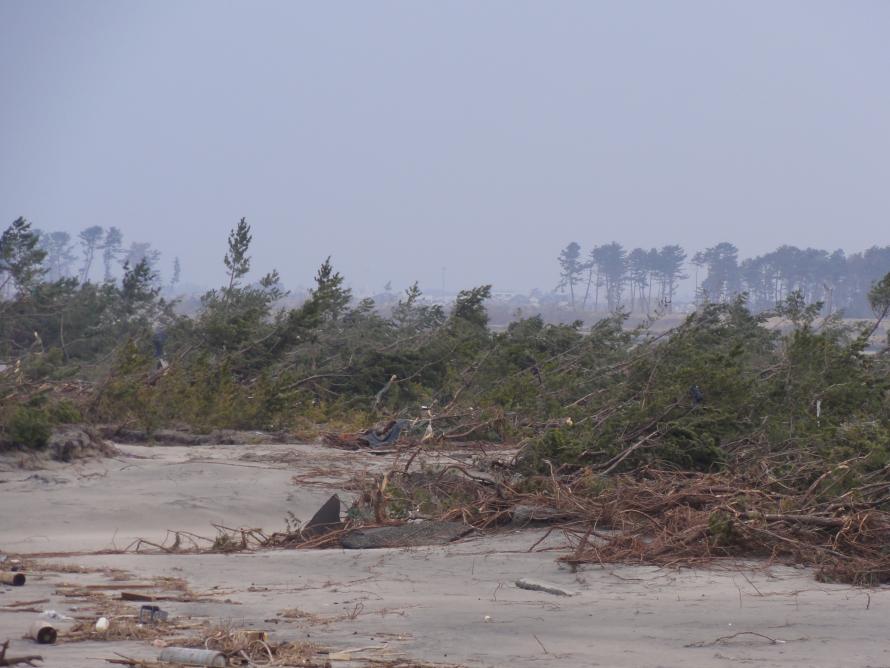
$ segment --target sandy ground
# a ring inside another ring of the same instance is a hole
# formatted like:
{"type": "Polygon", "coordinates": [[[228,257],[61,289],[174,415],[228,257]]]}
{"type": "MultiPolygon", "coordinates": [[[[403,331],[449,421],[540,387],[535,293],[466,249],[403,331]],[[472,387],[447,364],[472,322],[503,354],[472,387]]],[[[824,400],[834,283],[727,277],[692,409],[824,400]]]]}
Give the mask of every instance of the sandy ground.
{"type": "MultiPolygon", "coordinates": [[[[287,511],[304,520],[335,490],[348,499],[342,487],[355,472],[380,470],[390,465],[387,457],[327,450],[318,446],[222,446],[176,447],[122,446],[120,457],[34,471],[13,469],[0,472],[0,550],[12,553],[80,552],[75,556],[50,556],[39,559],[49,570],[32,574],[25,588],[0,587],[0,609],[14,602],[49,599],[36,607],[90,620],[91,607],[65,594],[65,584],[120,586],[161,576],[183,578],[202,601],[160,603],[173,617],[268,629],[275,640],[307,639],[338,650],[366,647],[370,657],[403,656],[442,664],[476,666],[890,666],[890,640],[886,639],[890,591],[819,584],[808,570],[749,563],[691,572],[627,566],[592,567],[573,573],[555,563],[561,539],[553,537],[529,553],[541,530],[512,531],[472,538],[444,547],[364,551],[275,550],[228,555],[84,554],[128,545],[139,538],[162,542],[169,528],[213,536],[212,524],[282,530],[287,511]],[[516,588],[518,578],[532,578],[559,585],[575,594],[567,597],[516,588]],[[77,566],[90,572],[61,572],[77,566]]],[[[103,665],[116,652],[147,659],[159,651],[148,642],[85,642],[38,646],[20,637],[37,613],[0,611],[0,639],[12,638],[11,654],[42,653],[47,666],[74,668],[103,665]]]]}

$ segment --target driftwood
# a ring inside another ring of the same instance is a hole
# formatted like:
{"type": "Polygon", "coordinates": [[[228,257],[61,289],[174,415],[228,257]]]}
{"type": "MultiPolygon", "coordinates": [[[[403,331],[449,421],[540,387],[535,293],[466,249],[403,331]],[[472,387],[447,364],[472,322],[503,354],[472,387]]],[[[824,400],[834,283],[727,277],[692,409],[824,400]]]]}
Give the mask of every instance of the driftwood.
{"type": "Polygon", "coordinates": [[[153,661],[141,660],[127,657],[119,653],[115,653],[120,659],[110,659],[106,658],[105,661],[110,664],[127,666],[131,668],[157,668],[169,666],[167,663],[161,663],[153,661]]]}
{"type": "Polygon", "coordinates": [[[10,641],[6,640],[0,647],[0,666],[13,666],[20,665],[37,666],[32,662],[37,661],[43,662],[42,656],[38,655],[6,656],[10,641]]]}

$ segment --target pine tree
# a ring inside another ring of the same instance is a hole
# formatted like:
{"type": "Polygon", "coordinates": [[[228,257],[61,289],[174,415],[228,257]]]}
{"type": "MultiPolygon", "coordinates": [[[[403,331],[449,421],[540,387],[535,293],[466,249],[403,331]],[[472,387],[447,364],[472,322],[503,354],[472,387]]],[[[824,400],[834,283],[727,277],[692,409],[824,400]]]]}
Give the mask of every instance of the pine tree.
{"type": "Polygon", "coordinates": [[[179,257],[178,256],[174,258],[173,269],[170,285],[171,289],[175,287],[180,281],[181,277],[181,266],[179,257]]]}
{"type": "Polygon", "coordinates": [[[113,280],[111,268],[114,261],[122,252],[123,234],[119,228],[112,226],[107,231],[104,242],[101,247],[103,251],[104,281],[109,282],[113,280]]]}
{"type": "Polygon", "coordinates": [[[243,216],[237,226],[230,233],[228,240],[228,251],[224,258],[224,263],[229,272],[228,286],[226,290],[227,294],[231,293],[238,285],[238,281],[248,273],[250,268],[250,258],[247,254],[252,240],[251,229],[243,216]]]}
{"type": "Polygon", "coordinates": [[[100,226],[91,226],[81,231],[78,235],[83,250],[84,262],[80,274],[80,280],[82,284],[89,280],[89,274],[93,262],[95,251],[99,246],[104,234],[104,229],[100,226]]]}
{"type": "Polygon", "coordinates": [[[580,280],[581,274],[584,268],[580,260],[580,245],[575,242],[571,242],[561,252],[558,259],[561,269],[560,281],[557,288],[563,290],[567,287],[569,289],[571,305],[574,310],[575,307],[575,300],[574,287],[580,280]]]}
{"type": "Polygon", "coordinates": [[[39,235],[31,228],[31,224],[24,217],[19,217],[5,230],[0,238],[0,296],[15,290],[28,290],[39,280],[46,271],[43,264],[47,252],[39,247],[39,235]]]}

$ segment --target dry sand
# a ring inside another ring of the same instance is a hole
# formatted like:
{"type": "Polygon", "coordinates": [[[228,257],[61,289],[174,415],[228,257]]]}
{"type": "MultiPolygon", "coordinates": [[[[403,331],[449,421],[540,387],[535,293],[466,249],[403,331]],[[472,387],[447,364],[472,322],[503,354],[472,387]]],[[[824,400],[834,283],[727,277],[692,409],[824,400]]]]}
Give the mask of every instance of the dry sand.
{"type": "MultiPolygon", "coordinates": [[[[307,639],[338,650],[359,647],[386,647],[364,653],[377,658],[398,654],[436,663],[476,666],[890,666],[890,641],[886,639],[890,592],[817,583],[808,569],[729,564],[697,572],[626,566],[589,567],[574,574],[556,563],[560,538],[550,538],[533,552],[527,551],[543,533],[538,529],[471,538],[445,547],[364,551],[275,550],[233,555],[86,554],[41,558],[41,563],[86,567],[95,573],[33,573],[25,588],[0,587],[0,608],[14,601],[51,599],[37,607],[90,618],[90,607],[59,594],[60,583],[113,584],[121,574],[102,569],[126,570],[141,583],[159,575],[182,578],[208,601],[160,603],[176,619],[195,618],[268,629],[275,640],[307,639]],[[545,581],[575,592],[570,598],[515,587],[519,577],[545,581]]],[[[331,493],[338,490],[355,472],[387,468],[390,458],[307,446],[121,446],[120,457],[30,471],[9,468],[0,474],[0,550],[13,553],[85,552],[124,547],[141,537],[160,543],[169,528],[213,536],[212,524],[282,530],[288,510],[305,521],[331,493]]],[[[116,652],[150,659],[159,651],[147,642],[85,642],[40,647],[20,637],[36,613],[0,612],[0,639],[12,638],[11,654],[42,653],[47,667],[101,666],[116,652]]]]}

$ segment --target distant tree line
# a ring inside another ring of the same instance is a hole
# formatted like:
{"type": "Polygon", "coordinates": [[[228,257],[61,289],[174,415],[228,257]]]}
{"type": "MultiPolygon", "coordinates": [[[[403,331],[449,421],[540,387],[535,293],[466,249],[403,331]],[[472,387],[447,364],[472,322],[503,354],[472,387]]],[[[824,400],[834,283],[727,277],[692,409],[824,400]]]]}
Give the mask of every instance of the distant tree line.
{"type": "Polygon", "coordinates": [[[560,253],[559,260],[561,270],[560,281],[556,289],[568,291],[572,307],[586,310],[589,304],[595,312],[604,308],[611,312],[625,305],[632,310],[650,310],[653,303],[671,303],[679,281],[688,277],[682,272],[686,254],[680,246],[672,245],[647,251],[638,247],[629,253],[617,242],[595,247],[584,257],[580,245],[573,241],[560,253]]]}
{"type": "Polygon", "coordinates": [[[668,245],[658,249],[635,248],[629,251],[616,242],[594,247],[586,255],[577,242],[570,242],[559,254],[560,277],[556,289],[567,294],[572,309],[614,312],[619,309],[635,312],[671,311],[679,282],[693,275],[695,280],[695,304],[727,303],[745,294],[751,310],[758,312],[773,309],[792,294],[799,293],[807,304],[821,303],[825,314],[841,312],[849,317],[869,317],[871,313],[868,297],[870,288],[890,270],[890,246],[875,247],[848,255],[842,250],[830,251],[784,245],[771,252],[740,261],[737,247],[727,241],[694,253],[688,264],[686,251],[678,245],[668,245]]]}
{"type": "MultiPolygon", "coordinates": [[[[96,225],[83,229],[74,238],[66,231],[45,231],[38,229],[31,230],[37,239],[37,246],[43,253],[42,267],[48,280],[55,281],[66,278],[77,278],[81,284],[95,279],[95,269],[101,259],[102,277],[101,282],[112,281],[118,273],[123,276],[127,268],[132,268],[144,261],[151,272],[153,281],[161,282],[159,268],[161,252],[146,242],[134,241],[125,246],[123,233],[120,228],[113,226],[106,228],[96,225]]],[[[171,287],[179,283],[181,270],[179,260],[175,257],[170,282],[171,287]]]]}

